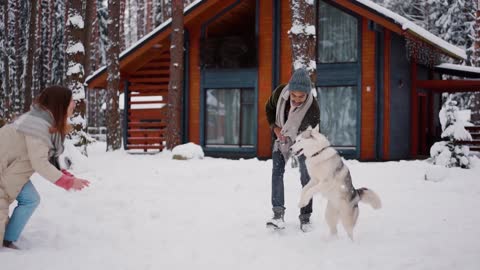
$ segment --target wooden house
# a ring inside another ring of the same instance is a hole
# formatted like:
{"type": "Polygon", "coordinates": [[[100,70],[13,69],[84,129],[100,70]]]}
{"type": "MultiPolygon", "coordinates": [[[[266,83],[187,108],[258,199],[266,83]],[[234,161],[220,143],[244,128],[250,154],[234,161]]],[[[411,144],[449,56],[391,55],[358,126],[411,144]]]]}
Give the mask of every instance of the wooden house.
{"type": "MultiPolygon", "coordinates": [[[[364,160],[392,160],[412,158],[428,153],[429,147],[438,136],[438,109],[440,105],[440,94],[429,90],[440,81],[440,72],[435,68],[439,54],[459,61],[467,58],[464,51],[451,45],[405,19],[367,0],[317,0],[312,8],[316,8],[317,54],[317,72],[315,84],[321,111],[321,130],[344,156],[364,160]]],[[[288,0],[199,0],[185,8],[185,56],[183,128],[183,140],[201,145],[207,155],[227,157],[247,157],[270,158],[272,138],[266,119],[264,104],[278,84],[288,82],[292,71],[291,47],[288,32],[291,27],[291,12],[288,0]]],[[[169,77],[170,19],[121,54],[120,63],[122,86],[119,90],[125,93],[124,149],[162,149],[166,122],[165,106],[169,77]],[[156,99],[142,99],[148,95],[156,99]]],[[[106,88],[107,73],[105,66],[86,79],[90,90],[106,88]]],[[[465,82],[455,81],[459,85],[465,82]]]]}

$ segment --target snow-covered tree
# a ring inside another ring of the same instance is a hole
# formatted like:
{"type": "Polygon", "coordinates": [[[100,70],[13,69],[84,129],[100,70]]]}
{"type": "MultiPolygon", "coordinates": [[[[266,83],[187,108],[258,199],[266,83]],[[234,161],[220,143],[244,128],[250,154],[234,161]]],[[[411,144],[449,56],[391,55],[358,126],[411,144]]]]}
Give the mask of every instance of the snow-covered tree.
{"type": "Polygon", "coordinates": [[[65,41],[64,37],[65,29],[65,15],[66,9],[64,1],[55,1],[54,10],[54,14],[52,34],[52,62],[52,83],[60,85],[64,82],[66,74],[65,63],[65,41]]]}
{"type": "Polygon", "coordinates": [[[183,90],[184,52],[184,14],[183,16],[184,5],[183,0],[171,0],[172,10],[172,27],[170,53],[171,57],[170,68],[170,77],[168,89],[168,111],[167,136],[166,141],[167,145],[167,149],[172,149],[181,143],[181,134],[183,90]]]}
{"type": "Polygon", "coordinates": [[[430,149],[430,153],[434,164],[441,165],[447,167],[453,167],[470,168],[469,147],[457,143],[461,141],[471,141],[472,139],[471,135],[465,128],[466,123],[459,117],[459,109],[456,105],[456,101],[451,98],[449,98],[440,111],[439,116],[443,132],[442,133],[441,137],[446,140],[435,143],[430,149]]]}
{"type": "Polygon", "coordinates": [[[119,96],[118,92],[120,84],[119,55],[120,53],[120,27],[122,23],[120,19],[121,7],[120,1],[110,0],[108,2],[109,19],[107,24],[108,26],[108,32],[109,40],[107,54],[107,107],[106,115],[107,121],[107,137],[106,141],[107,145],[107,151],[111,151],[120,149],[121,145],[120,122],[119,101],[119,96]]]}
{"type": "Polygon", "coordinates": [[[25,83],[25,87],[23,92],[24,94],[24,98],[23,111],[28,111],[32,102],[32,97],[33,91],[32,93],[33,78],[34,74],[33,73],[35,45],[35,36],[37,24],[37,17],[38,5],[37,1],[32,1],[34,2],[30,2],[30,17],[28,31],[28,45],[26,67],[25,83]]]}
{"type": "Polygon", "coordinates": [[[9,63],[9,54],[7,50],[7,45],[9,42],[9,22],[8,1],[6,1],[0,5],[0,70],[5,71],[0,73],[0,119],[5,119],[3,120],[8,121],[9,115],[9,103],[10,81],[9,70],[10,72],[9,63]]]}
{"type": "MultiPolygon", "coordinates": [[[[84,81],[85,79],[84,67],[85,49],[83,42],[84,37],[85,25],[83,10],[83,1],[69,0],[68,5],[68,12],[66,25],[67,27],[67,43],[66,54],[67,60],[66,83],[68,88],[72,90],[72,97],[76,105],[75,110],[70,120],[74,129],[72,133],[72,137],[75,145],[80,146],[82,142],[86,142],[81,137],[86,127],[85,114],[86,110],[84,81]]],[[[86,153],[86,148],[83,148],[82,152],[86,153]]]]}
{"type": "Polygon", "coordinates": [[[316,23],[315,18],[315,7],[314,0],[290,0],[292,22],[292,26],[289,32],[289,36],[292,47],[293,67],[294,69],[303,68],[307,69],[312,79],[315,80],[316,64],[316,34],[315,27],[316,23]]]}

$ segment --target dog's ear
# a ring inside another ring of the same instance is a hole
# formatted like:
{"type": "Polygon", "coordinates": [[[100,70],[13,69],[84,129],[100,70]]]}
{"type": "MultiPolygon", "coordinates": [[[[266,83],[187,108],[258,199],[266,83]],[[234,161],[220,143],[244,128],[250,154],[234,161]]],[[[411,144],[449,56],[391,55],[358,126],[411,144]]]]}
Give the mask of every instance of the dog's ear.
{"type": "Polygon", "coordinates": [[[317,124],[313,130],[314,131],[319,133],[319,124],[317,124]]]}
{"type": "Polygon", "coordinates": [[[312,137],[312,130],[310,126],[309,128],[302,133],[302,137],[304,138],[308,138],[312,137]]]}

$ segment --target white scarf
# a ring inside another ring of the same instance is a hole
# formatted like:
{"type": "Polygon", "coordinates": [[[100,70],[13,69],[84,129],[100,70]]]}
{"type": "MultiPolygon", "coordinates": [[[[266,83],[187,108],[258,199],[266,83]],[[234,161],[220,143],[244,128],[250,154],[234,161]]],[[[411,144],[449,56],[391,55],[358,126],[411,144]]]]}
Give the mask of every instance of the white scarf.
{"type": "Polygon", "coordinates": [[[290,148],[298,134],[298,130],[305,116],[313,101],[313,97],[312,93],[309,93],[306,100],[299,106],[289,112],[288,118],[285,122],[285,113],[286,105],[289,100],[289,85],[287,84],[283,89],[280,95],[279,99],[277,103],[276,114],[276,120],[275,125],[281,128],[281,134],[286,137],[286,142],[281,142],[277,139],[274,144],[274,151],[280,150],[284,157],[286,162],[290,156],[290,148]]]}

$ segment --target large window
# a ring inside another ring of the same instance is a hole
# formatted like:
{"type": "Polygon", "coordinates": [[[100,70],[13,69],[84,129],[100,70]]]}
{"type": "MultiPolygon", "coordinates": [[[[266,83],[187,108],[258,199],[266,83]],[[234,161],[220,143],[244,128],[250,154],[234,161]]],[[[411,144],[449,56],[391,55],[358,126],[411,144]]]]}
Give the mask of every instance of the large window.
{"type": "Polygon", "coordinates": [[[204,30],[202,45],[202,66],[207,69],[229,69],[252,68],[257,67],[257,47],[256,28],[255,24],[256,18],[256,0],[241,0],[232,8],[227,10],[227,12],[210,23],[204,30]]]}
{"type": "Polygon", "coordinates": [[[323,1],[319,1],[318,6],[318,50],[317,54],[319,63],[337,63],[356,62],[358,59],[358,23],[356,18],[342,11],[323,1]]]}
{"type": "Polygon", "coordinates": [[[254,137],[256,130],[255,123],[254,102],[255,100],[254,89],[207,89],[206,94],[207,111],[206,114],[206,146],[245,147],[254,147],[254,137]]]}
{"type": "Polygon", "coordinates": [[[318,100],[320,108],[321,122],[320,130],[327,136],[333,146],[339,147],[354,148],[357,144],[357,87],[351,86],[345,87],[318,87],[318,100]]]}

